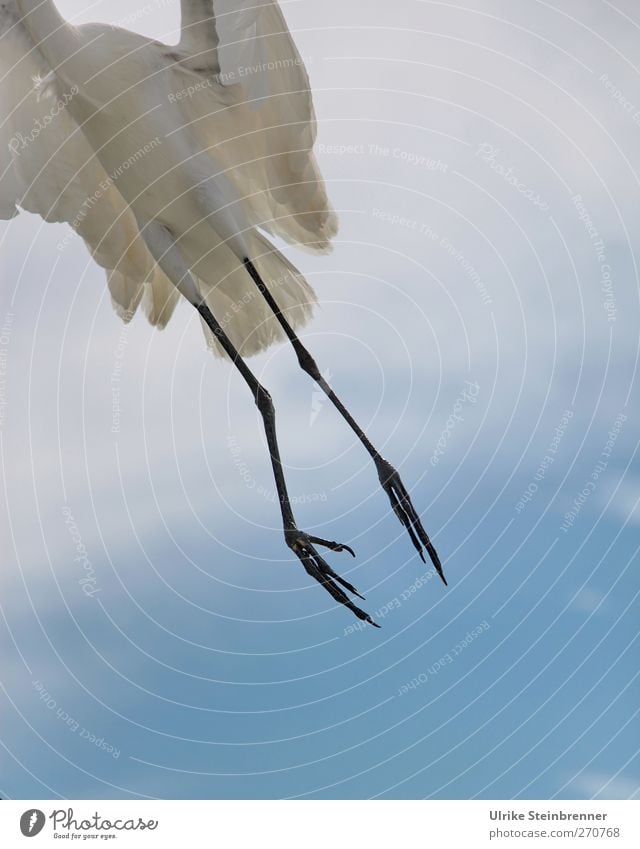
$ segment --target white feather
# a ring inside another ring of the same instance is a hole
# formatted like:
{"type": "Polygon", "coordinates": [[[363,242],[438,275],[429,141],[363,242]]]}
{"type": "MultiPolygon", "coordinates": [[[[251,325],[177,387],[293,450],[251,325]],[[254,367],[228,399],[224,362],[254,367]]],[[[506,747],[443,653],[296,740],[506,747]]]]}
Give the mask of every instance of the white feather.
{"type": "MultiPolygon", "coordinates": [[[[216,12],[225,23],[219,33],[208,0],[192,0],[179,47],[171,48],[124,30],[98,25],[57,27],[55,39],[43,38],[36,48],[12,3],[0,8],[0,98],[3,118],[0,124],[0,216],[10,218],[19,207],[39,214],[46,220],[67,222],[86,242],[96,261],[107,270],[109,289],[117,312],[127,321],[141,303],[153,325],[165,326],[180,296],[152,259],[137,222],[159,220],[173,233],[214,315],[219,316],[234,344],[248,356],[283,338],[282,330],[241,264],[245,245],[296,329],[311,317],[314,293],[294,267],[258,233],[257,227],[313,250],[326,250],[336,225],[312,151],[315,135],[315,120],[307,75],[276,2],[245,4],[231,12],[229,3],[216,3],[216,12]],[[219,78],[195,70],[203,52],[210,62],[222,61],[219,78]],[[233,66],[240,83],[225,86],[220,80],[233,66]],[[255,99],[259,77],[262,99],[255,99]],[[136,163],[123,174],[127,161],[136,163]]],[[[35,4],[29,27],[39,12],[35,4]]]]}
{"type": "Polygon", "coordinates": [[[191,39],[201,48],[205,45],[209,56],[215,55],[219,82],[229,89],[232,100],[222,104],[214,87],[206,85],[207,74],[203,71],[199,88],[187,80],[176,92],[189,94],[180,100],[188,128],[197,134],[202,146],[214,152],[217,160],[229,169],[240,193],[248,199],[252,222],[289,242],[319,252],[327,251],[337,230],[337,219],[327,197],[326,190],[313,151],[316,135],[316,119],[307,71],[277,3],[270,0],[182,0],[183,20],[183,49],[187,49],[191,39]]]}
{"type": "MultiPolygon", "coordinates": [[[[6,220],[18,214],[19,208],[38,214],[47,221],[68,223],[83,238],[97,263],[107,270],[114,307],[123,316],[136,307],[145,281],[151,281],[149,286],[167,290],[171,285],[158,270],[140,237],[135,219],[115,186],[109,184],[108,176],[68,109],[59,107],[72,92],[64,92],[18,20],[17,16],[0,18],[4,28],[0,35],[0,102],[2,106],[0,128],[0,217],[6,220]],[[46,82],[46,94],[38,81],[46,82]]],[[[160,321],[156,309],[149,312],[153,324],[165,325],[176,301],[175,297],[167,304],[160,321]]]]}

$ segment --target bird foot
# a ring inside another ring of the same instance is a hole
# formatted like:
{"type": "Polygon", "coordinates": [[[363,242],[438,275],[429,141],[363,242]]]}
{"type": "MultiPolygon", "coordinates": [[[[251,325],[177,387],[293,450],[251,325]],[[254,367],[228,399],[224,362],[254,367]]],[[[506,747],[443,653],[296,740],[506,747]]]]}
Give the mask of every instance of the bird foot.
{"type": "Polygon", "coordinates": [[[376,464],[381,484],[388,496],[395,514],[406,529],[423,562],[426,563],[423,546],[427,551],[434,566],[443,583],[447,584],[439,557],[414,508],[409,495],[396,469],[387,461],[380,459],[376,464]]]}
{"type": "Polygon", "coordinates": [[[288,546],[296,555],[303,565],[307,573],[322,585],[336,601],[342,604],[354,613],[359,619],[368,623],[377,628],[380,628],[369,615],[354,604],[338,584],[343,586],[348,592],[363,600],[364,598],[355,587],[336,573],[322,556],[318,552],[315,546],[321,546],[335,552],[341,552],[346,551],[355,557],[355,553],[349,546],[315,537],[300,531],[296,528],[285,530],[285,539],[288,546]]]}

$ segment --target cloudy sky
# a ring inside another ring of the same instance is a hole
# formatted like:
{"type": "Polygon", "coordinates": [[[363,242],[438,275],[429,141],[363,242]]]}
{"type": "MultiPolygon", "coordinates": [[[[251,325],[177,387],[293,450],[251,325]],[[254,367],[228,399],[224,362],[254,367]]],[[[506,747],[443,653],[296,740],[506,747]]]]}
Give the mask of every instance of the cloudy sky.
{"type": "MultiPolygon", "coordinates": [[[[640,792],[637,661],[639,501],[638,406],[640,135],[640,14],[632,0],[479,0],[381,3],[293,0],[282,5],[310,71],[319,121],[318,154],[342,227],[330,257],[288,252],[316,289],[323,305],[304,335],[326,374],[388,458],[398,465],[446,564],[448,590],[421,563],[389,508],[367,457],[331,408],[320,400],[285,346],[251,361],[276,401],[284,460],[300,526],[353,545],[359,558],[333,554],[330,561],[362,589],[382,631],[364,628],[309,579],[284,546],[265,445],[255,407],[235,371],[206,352],[197,317],[184,305],[161,334],[138,316],[126,330],[112,311],[103,276],[77,238],[60,251],[66,228],[23,214],[0,230],[0,446],[2,466],[2,526],[0,795],[15,798],[423,798],[629,798],[640,792]]],[[[60,10],[73,20],[117,22],[170,42],[176,37],[179,4],[170,0],[59,1],[60,10]]]]}

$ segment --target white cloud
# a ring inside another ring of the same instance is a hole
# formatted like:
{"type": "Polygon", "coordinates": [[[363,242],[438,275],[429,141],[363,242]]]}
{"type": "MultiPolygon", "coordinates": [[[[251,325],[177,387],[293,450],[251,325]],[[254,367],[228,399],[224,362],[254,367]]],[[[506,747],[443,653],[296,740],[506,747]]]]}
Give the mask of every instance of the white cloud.
{"type": "Polygon", "coordinates": [[[607,610],[606,594],[600,592],[590,587],[586,587],[582,589],[574,600],[572,606],[574,609],[589,615],[596,614],[605,614],[607,610]]]}
{"type": "Polygon", "coordinates": [[[606,511],[619,522],[634,525],[640,525],[640,478],[629,472],[619,484],[615,492],[610,491],[607,497],[606,511]]]}
{"type": "Polygon", "coordinates": [[[573,779],[571,786],[580,792],[586,794],[589,798],[608,799],[627,799],[636,798],[640,789],[640,778],[629,777],[601,772],[585,772],[573,779]]]}

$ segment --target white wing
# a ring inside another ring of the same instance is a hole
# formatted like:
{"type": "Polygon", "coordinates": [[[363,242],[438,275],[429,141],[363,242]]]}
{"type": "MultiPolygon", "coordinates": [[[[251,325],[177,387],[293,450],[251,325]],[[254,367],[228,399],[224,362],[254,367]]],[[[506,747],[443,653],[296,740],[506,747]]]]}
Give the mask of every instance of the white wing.
{"type": "Polygon", "coordinates": [[[138,232],[137,223],[66,107],[73,91],[61,91],[16,15],[3,9],[0,19],[0,218],[8,219],[18,214],[20,208],[39,214],[48,222],[67,222],[85,241],[94,258],[106,271],[115,308],[123,318],[129,319],[141,301],[151,322],[162,327],[166,324],[178,299],[175,289],[154,263],[138,232]]]}
{"type": "MultiPolygon", "coordinates": [[[[180,296],[150,256],[132,213],[64,102],[74,96],[52,73],[19,20],[19,14],[0,3],[0,218],[12,218],[21,208],[38,214],[47,221],[68,223],[83,238],[96,261],[106,269],[114,306],[123,319],[129,319],[141,302],[152,324],[165,326],[180,296]]],[[[177,131],[193,132],[202,148],[210,148],[218,167],[221,160],[247,202],[247,211],[253,222],[298,243],[313,242],[315,248],[323,247],[331,230],[331,212],[310,149],[315,131],[309,94],[306,87],[298,101],[306,111],[300,125],[278,127],[277,107],[251,109],[246,100],[246,88],[241,85],[229,86],[229,106],[221,106],[221,96],[207,97],[209,76],[184,63],[171,61],[167,77],[173,90],[198,82],[207,90],[203,99],[188,99],[194,108],[177,131]],[[297,133],[303,138],[301,152],[295,149],[297,133]]],[[[254,287],[243,268],[236,269],[237,258],[229,251],[228,262],[204,269],[203,287],[212,310],[224,319],[226,329],[235,346],[248,356],[283,338],[280,327],[268,307],[255,297],[254,287]]],[[[254,239],[261,269],[268,279],[278,281],[280,302],[295,327],[301,326],[312,316],[313,291],[285,258],[256,234],[254,239]]],[[[203,29],[200,45],[216,50],[208,56],[218,62],[217,30],[203,29]]],[[[270,22],[282,20],[277,7],[271,6],[270,22]]],[[[171,49],[156,43],[155,48],[165,53],[171,49]]],[[[278,32],[290,40],[281,23],[278,32]]],[[[216,344],[212,349],[219,355],[223,352],[216,344]]]]}
{"type": "Polygon", "coordinates": [[[204,148],[209,149],[218,163],[222,162],[246,203],[252,222],[273,234],[316,251],[326,250],[337,229],[337,220],[328,200],[324,183],[312,150],[316,136],[316,120],[307,72],[276,0],[182,0],[182,38],[176,56],[191,78],[176,68],[174,93],[184,111],[188,130],[196,134],[204,148]],[[222,107],[208,84],[212,75],[229,90],[229,102],[222,107]]]}

